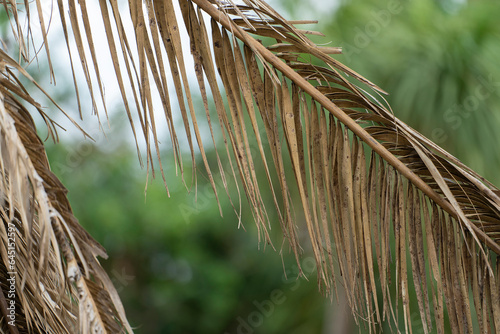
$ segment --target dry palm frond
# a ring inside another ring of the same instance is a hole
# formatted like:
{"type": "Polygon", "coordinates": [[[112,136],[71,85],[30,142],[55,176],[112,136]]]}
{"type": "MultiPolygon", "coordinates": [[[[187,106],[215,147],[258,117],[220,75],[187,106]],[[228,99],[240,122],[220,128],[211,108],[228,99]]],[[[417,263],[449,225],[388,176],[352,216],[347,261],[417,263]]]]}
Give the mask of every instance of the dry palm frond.
{"type": "Polygon", "coordinates": [[[28,74],[14,61],[0,50],[0,60],[2,71],[0,78],[0,200],[2,204],[0,210],[1,259],[0,268],[0,304],[2,312],[2,332],[14,333],[120,333],[124,327],[131,332],[116,290],[97,260],[97,256],[107,257],[105,251],[79,224],[73,214],[66,196],[66,189],[51,171],[42,142],[37,135],[34,123],[28,111],[19,101],[23,100],[35,106],[52,130],[55,126],[32,99],[21,84],[14,79],[13,71],[28,74]]]}
{"type": "MultiPolygon", "coordinates": [[[[142,132],[147,144],[147,165],[153,167],[153,145],[159,157],[157,126],[153,111],[153,94],[157,91],[162,103],[176,161],[182,173],[181,142],[174,127],[174,113],[181,114],[193,165],[195,161],[193,140],[197,142],[208,177],[216,194],[215,174],[207,157],[191,92],[193,85],[200,91],[214,147],[219,132],[226,145],[230,172],[237,170],[261,236],[269,243],[268,204],[262,199],[261,188],[270,188],[283,233],[298,260],[301,252],[297,231],[307,230],[316,261],[320,286],[328,292],[335,291],[338,278],[347,291],[347,298],[354,313],[368,322],[371,330],[384,319],[397,318],[398,306],[391,303],[391,295],[395,289],[404,314],[405,328],[411,330],[409,302],[410,291],[414,290],[425,332],[444,333],[445,311],[454,332],[472,332],[474,315],[482,332],[500,331],[500,269],[497,258],[500,253],[500,201],[498,189],[426,138],[396,118],[388,108],[353,82],[357,82],[378,93],[384,93],[381,89],[328,55],[338,53],[340,49],[317,47],[305,34],[321,34],[294,28],[299,22],[288,22],[263,1],[247,0],[241,2],[208,0],[157,0],[129,0],[129,17],[122,16],[116,0],[100,0],[100,13],[104,26],[120,92],[135,135],[132,112],[126,90],[131,89],[142,132]],[[196,78],[193,84],[188,78],[182,46],[187,41],[181,37],[179,26],[181,21],[187,29],[196,78]],[[299,193],[305,224],[295,221],[291,198],[294,191],[299,193]],[[169,94],[168,76],[173,82],[178,105],[173,108],[169,94]],[[123,19],[132,20],[135,35],[125,31],[123,19]],[[256,165],[264,166],[265,179],[261,181],[256,172],[256,165]],[[293,172],[294,179],[287,177],[288,162],[293,172]],[[215,113],[210,110],[210,99],[215,104],[215,113]],[[393,271],[390,265],[394,260],[397,268],[393,271]]],[[[101,95],[102,89],[86,1],[58,2],[67,42],[72,30],[94,106],[95,98],[85,48],[89,51],[101,95]],[[69,25],[65,16],[69,8],[69,25]]],[[[226,172],[217,152],[217,166],[227,192],[226,172]]]]}

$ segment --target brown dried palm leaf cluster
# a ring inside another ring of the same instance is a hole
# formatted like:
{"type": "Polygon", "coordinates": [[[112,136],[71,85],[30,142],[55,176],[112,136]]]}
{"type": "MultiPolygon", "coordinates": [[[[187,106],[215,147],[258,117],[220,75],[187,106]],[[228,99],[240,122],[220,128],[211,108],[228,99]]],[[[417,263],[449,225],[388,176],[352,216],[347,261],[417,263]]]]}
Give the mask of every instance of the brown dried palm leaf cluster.
{"type": "MultiPolygon", "coordinates": [[[[291,251],[299,261],[302,251],[298,236],[303,229],[309,234],[310,246],[316,259],[319,285],[327,293],[335,294],[338,284],[344,286],[352,311],[370,330],[377,331],[382,321],[396,322],[402,317],[406,331],[412,332],[409,298],[416,298],[425,333],[444,333],[446,320],[454,333],[472,333],[475,322],[481,333],[500,332],[500,193],[496,187],[397,118],[382,101],[383,90],[328,55],[342,52],[338,47],[319,47],[305,36],[322,34],[295,27],[309,21],[286,21],[265,2],[257,0],[226,1],[206,0],[130,0],[128,11],[119,11],[118,0],[99,0],[101,18],[109,45],[95,45],[86,1],[56,1],[67,44],[76,43],[79,60],[71,66],[80,64],[92,97],[92,105],[97,112],[97,99],[105,97],[99,69],[99,50],[111,56],[121,97],[137,141],[141,132],[147,144],[147,167],[154,173],[154,155],[158,155],[159,167],[163,177],[157,128],[164,127],[153,113],[154,95],[160,98],[176,164],[183,175],[182,143],[187,143],[195,168],[195,142],[200,152],[205,170],[218,200],[218,179],[229,195],[227,176],[238,177],[263,240],[270,244],[269,230],[275,222],[268,219],[273,209],[291,251]],[[206,146],[199,124],[209,128],[212,143],[206,146]],[[205,149],[213,144],[217,161],[209,161],[205,149]],[[202,95],[203,107],[194,105],[192,91],[202,95]],[[194,65],[195,81],[188,76],[188,57],[194,65]],[[225,142],[225,152],[220,154],[215,147],[218,140],[225,142]],[[264,190],[272,193],[272,204],[262,199],[264,190]],[[182,118],[183,135],[173,126],[182,118]],[[135,31],[126,31],[125,20],[131,21],[135,31]],[[183,44],[189,43],[191,55],[183,53],[183,44]],[[189,41],[181,35],[181,25],[187,30],[189,41]],[[302,212],[303,219],[296,219],[295,211],[302,212]],[[300,202],[293,205],[295,192],[300,202]]],[[[20,301],[27,326],[40,329],[47,325],[55,332],[80,318],[80,329],[95,325],[112,334],[120,324],[130,331],[117,295],[95,258],[105,252],[75,221],[64,193],[64,189],[50,171],[40,140],[36,136],[30,117],[16,99],[36,104],[13,78],[11,69],[22,69],[3,54],[2,101],[2,194],[3,200],[2,261],[7,266],[7,222],[15,222],[19,245],[18,273],[25,283],[19,281],[20,301]],[[70,299],[79,301],[79,309],[71,306],[70,299]]],[[[25,50],[14,2],[7,8],[23,55],[25,50]]],[[[50,60],[44,20],[39,20],[47,55],[50,60]]],[[[40,14],[42,0],[36,0],[35,4],[40,14]]],[[[4,276],[1,290],[7,289],[4,276]]]]}
{"type": "Polygon", "coordinates": [[[34,82],[27,72],[0,49],[0,60],[2,71],[0,78],[0,173],[2,177],[0,185],[1,217],[0,231],[2,239],[0,246],[1,261],[0,304],[2,314],[1,331],[8,333],[76,333],[79,327],[81,333],[119,333],[121,327],[119,319],[125,319],[125,314],[118,295],[109,278],[98,262],[97,256],[107,257],[105,250],[81,227],[73,214],[66,195],[67,191],[55,175],[51,172],[43,144],[37,134],[32,117],[27,109],[20,101],[26,102],[36,109],[46,122],[49,131],[53,133],[57,124],[51,121],[18,80],[14,72],[34,82]]]}

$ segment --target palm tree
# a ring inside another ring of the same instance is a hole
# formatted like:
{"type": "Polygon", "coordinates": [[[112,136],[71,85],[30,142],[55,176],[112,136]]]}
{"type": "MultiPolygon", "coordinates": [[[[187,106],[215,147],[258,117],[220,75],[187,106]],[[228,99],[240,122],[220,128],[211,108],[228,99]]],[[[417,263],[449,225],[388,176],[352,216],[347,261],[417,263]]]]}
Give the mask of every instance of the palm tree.
{"type": "MultiPolygon", "coordinates": [[[[137,143],[142,138],[146,143],[146,167],[154,175],[158,169],[166,183],[161,162],[153,95],[159,97],[169,132],[174,160],[184,180],[182,139],[176,129],[176,114],[180,115],[193,166],[192,182],[196,185],[195,141],[199,148],[204,169],[218,200],[221,189],[229,194],[227,177],[237,177],[251,208],[262,242],[271,244],[268,229],[278,223],[299,266],[302,249],[298,234],[305,229],[316,261],[319,287],[327,294],[336,294],[338,283],[346,289],[346,300],[355,315],[375,331],[382,321],[396,320],[400,302],[406,329],[411,331],[410,292],[414,291],[425,332],[443,333],[446,320],[454,332],[472,332],[475,320],[481,332],[500,331],[500,243],[500,190],[438,146],[395,117],[383,98],[385,91],[328,55],[342,52],[338,47],[318,47],[306,36],[322,34],[294,27],[309,21],[287,21],[262,0],[241,1],[179,0],[177,8],[171,0],[129,1],[129,15],[120,10],[117,1],[101,1],[99,10],[108,43],[105,48],[112,58],[119,91],[137,143]],[[216,161],[208,160],[200,124],[207,125],[216,153],[216,161]],[[195,84],[203,100],[203,124],[196,112],[191,91],[195,84]],[[181,22],[188,32],[191,57],[184,54],[182,48],[187,42],[179,32],[181,22]],[[303,219],[296,219],[291,195],[298,194],[303,219]],[[192,83],[186,72],[187,59],[192,57],[196,78],[192,83]],[[271,189],[273,204],[265,203],[261,194],[264,189],[271,189]],[[268,210],[276,210],[280,222],[268,221],[268,210]],[[219,154],[215,145],[219,137],[223,139],[225,152],[219,154]],[[265,179],[257,177],[256,166],[265,170],[265,179]],[[134,31],[126,31],[126,20],[132,21],[134,31]],[[390,263],[395,260],[396,268],[392,273],[390,263]],[[396,306],[390,297],[396,294],[396,306]]],[[[50,170],[43,146],[36,132],[30,112],[38,111],[55,139],[57,123],[50,119],[22,82],[26,81],[43,90],[14,58],[1,49],[0,110],[2,223],[0,306],[3,314],[2,331],[14,333],[132,332],[116,290],[96,258],[106,256],[105,250],[79,225],[72,213],[64,187],[50,170]]],[[[58,10],[70,58],[78,56],[95,112],[104,95],[100,72],[100,55],[96,47],[86,1],[58,1],[58,10]],[[71,43],[75,44],[78,55],[72,53],[71,43]]],[[[18,43],[19,58],[29,61],[28,51],[34,29],[40,32],[52,77],[51,57],[42,2],[37,0],[32,6],[3,2],[18,43]],[[20,14],[22,7],[30,23],[26,39],[20,14]]],[[[77,78],[73,75],[78,98],[77,78]]]]}

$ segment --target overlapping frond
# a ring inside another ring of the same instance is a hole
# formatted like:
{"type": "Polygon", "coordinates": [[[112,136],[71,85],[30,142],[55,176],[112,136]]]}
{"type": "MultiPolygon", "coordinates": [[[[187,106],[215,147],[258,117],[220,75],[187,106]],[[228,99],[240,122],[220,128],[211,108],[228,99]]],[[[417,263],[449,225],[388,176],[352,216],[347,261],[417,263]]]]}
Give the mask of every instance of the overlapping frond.
{"type": "Polygon", "coordinates": [[[109,278],[98,262],[97,256],[107,257],[105,250],[81,227],[73,214],[66,196],[66,190],[50,169],[43,144],[38,136],[31,115],[19,100],[23,100],[38,109],[50,129],[55,126],[12,74],[18,70],[22,75],[25,70],[0,50],[0,62],[2,66],[0,81],[0,200],[2,204],[0,211],[2,222],[0,226],[1,281],[0,302],[2,310],[2,331],[9,333],[74,333],[79,331],[83,333],[119,333],[125,329],[131,332],[118,295],[109,278]]]}
{"type": "MultiPolygon", "coordinates": [[[[320,33],[296,28],[302,21],[286,21],[265,2],[258,0],[227,1],[205,0],[130,0],[128,14],[120,12],[117,0],[100,0],[100,14],[124,107],[136,136],[135,121],[147,144],[147,166],[153,170],[153,155],[160,156],[157,128],[162,126],[155,117],[153,97],[156,93],[161,101],[176,163],[183,176],[182,150],[175,120],[181,118],[187,145],[195,165],[195,140],[200,151],[204,167],[214,190],[218,195],[215,178],[219,176],[227,193],[227,173],[238,175],[263,240],[270,243],[268,210],[276,210],[280,225],[292,252],[300,258],[299,230],[307,230],[317,265],[319,284],[325,291],[333,293],[339,283],[344,285],[353,313],[368,321],[369,328],[376,330],[377,324],[387,319],[397,320],[400,308],[404,314],[405,328],[411,331],[409,297],[415,295],[425,332],[444,333],[445,311],[454,332],[472,332],[475,316],[481,332],[500,332],[500,267],[497,260],[500,253],[500,201],[498,189],[452,156],[394,116],[390,109],[370,94],[384,94],[383,90],[328,55],[341,52],[339,48],[318,47],[305,36],[320,33]],[[217,150],[215,163],[208,160],[200,123],[208,125],[213,146],[221,139],[225,144],[228,166],[217,150]],[[303,222],[295,220],[292,195],[299,193],[303,222]],[[204,109],[203,118],[196,111],[191,90],[201,94],[204,109]],[[184,54],[180,24],[188,31],[191,56],[184,54]],[[196,81],[188,77],[186,57],[192,57],[196,81]],[[271,189],[272,205],[263,200],[262,190],[271,189]],[[135,36],[124,28],[124,19],[132,21],[135,36]],[[261,166],[265,176],[260,178],[255,166],[261,166]],[[396,300],[402,307],[391,303],[393,293],[397,294],[396,300]],[[139,115],[133,117],[133,104],[139,115]]],[[[86,1],[57,1],[67,41],[72,32],[95,109],[95,82],[103,96],[98,65],[86,1]],[[85,50],[93,62],[90,67],[85,50]]]]}

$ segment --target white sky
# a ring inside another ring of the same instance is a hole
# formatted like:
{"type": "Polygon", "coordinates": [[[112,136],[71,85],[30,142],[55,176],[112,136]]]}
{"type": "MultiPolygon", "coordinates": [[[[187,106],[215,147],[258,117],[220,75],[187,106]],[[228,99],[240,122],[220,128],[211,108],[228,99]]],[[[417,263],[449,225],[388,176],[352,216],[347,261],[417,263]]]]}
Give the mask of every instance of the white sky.
{"type": "MultiPolygon", "coordinates": [[[[74,118],[78,118],[77,108],[66,45],[60,22],[59,13],[56,1],[45,1],[43,10],[46,24],[51,20],[49,39],[49,45],[56,77],[57,85],[47,89],[50,95],[55,95],[59,92],[63,91],[68,94],[72,94],[68,99],[67,103],[61,106],[74,118]]],[[[122,106],[121,96],[116,81],[114,68],[109,55],[106,36],[100,15],[91,15],[100,12],[96,1],[87,1],[88,11],[90,17],[93,34],[94,44],[98,53],[99,67],[105,89],[106,104],[110,113],[119,109],[125,119],[126,116],[122,106]]],[[[91,105],[84,76],[78,58],[77,48],[73,45],[72,50],[74,65],[77,72],[77,78],[82,105],[84,121],[79,123],[101,144],[106,145],[105,137],[99,134],[98,122],[94,116],[90,116],[91,110],[91,105]]],[[[315,18],[315,14],[319,9],[323,12],[330,11],[337,7],[341,1],[324,0],[320,1],[308,1],[303,3],[297,12],[300,12],[302,17],[291,17],[280,4],[279,0],[268,0],[268,3],[272,6],[287,19],[308,19],[315,18]]],[[[165,145],[170,146],[166,123],[162,108],[158,97],[156,98],[155,117],[157,121],[157,129],[165,145]]],[[[186,68],[192,84],[192,94],[196,95],[196,81],[194,74],[193,64],[189,49],[189,43],[186,43],[183,51],[185,56],[186,68]]],[[[62,139],[73,139],[79,135],[71,123],[61,116],[56,119],[69,131],[60,131],[59,133],[62,139]]],[[[110,132],[107,126],[96,80],[94,80],[93,86],[101,116],[101,120],[105,126],[106,132],[110,132]]],[[[171,104],[174,114],[177,110],[174,89],[170,89],[171,104]]],[[[123,15],[123,22],[127,31],[133,31],[132,22],[125,19],[130,15],[123,15]]],[[[40,78],[42,87],[48,87],[48,78],[40,78]]],[[[45,51],[41,51],[40,58],[41,63],[46,61],[45,51]]],[[[36,15],[32,20],[37,24],[36,7],[32,5],[32,12],[36,15]]],[[[181,28],[182,39],[188,39],[187,32],[181,28]]],[[[124,12],[129,10],[125,2],[120,2],[124,12]]],[[[177,19],[182,23],[182,17],[179,10],[177,10],[177,19]]],[[[87,54],[87,60],[90,66],[92,62],[89,51],[87,54]]],[[[35,41],[41,42],[41,35],[35,35],[35,41]]],[[[132,144],[131,130],[127,129],[129,137],[132,144]]],[[[180,126],[177,130],[179,134],[184,132],[180,126]]],[[[134,35],[129,33],[127,37],[133,39],[134,35]]],[[[173,82],[168,83],[169,88],[173,88],[173,82]]],[[[129,104],[133,107],[133,100],[129,99],[129,104]]],[[[79,27],[83,32],[83,23],[79,27]]],[[[120,68],[125,69],[124,63],[120,68]]],[[[91,76],[94,72],[90,68],[91,76]]],[[[132,97],[130,89],[128,95],[132,97]]],[[[208,137],[208,130],[204,133],[208,137]]],[[[34,35],[38,31],[34,29],[34,35]]],[[[69,18],[66,23],[70,23],[69,18]]]]}

